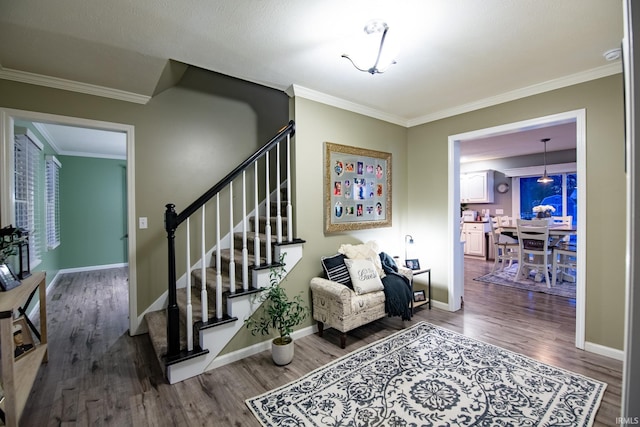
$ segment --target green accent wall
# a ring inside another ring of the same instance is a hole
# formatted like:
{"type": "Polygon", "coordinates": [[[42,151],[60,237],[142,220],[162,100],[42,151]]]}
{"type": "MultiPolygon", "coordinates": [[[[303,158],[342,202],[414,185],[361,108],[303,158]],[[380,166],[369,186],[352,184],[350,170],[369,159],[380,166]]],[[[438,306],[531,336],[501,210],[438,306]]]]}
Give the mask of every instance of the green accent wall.
{"type": "Polygon", "coordinates": [[[127,243],[126,204],[126,160],[121,160],[67,156],[59,156],[62,166],[60,173],[60,196],[61,238],[59,268],[64,269],[125,263],[128,262],[126,247],[127,243]]]}

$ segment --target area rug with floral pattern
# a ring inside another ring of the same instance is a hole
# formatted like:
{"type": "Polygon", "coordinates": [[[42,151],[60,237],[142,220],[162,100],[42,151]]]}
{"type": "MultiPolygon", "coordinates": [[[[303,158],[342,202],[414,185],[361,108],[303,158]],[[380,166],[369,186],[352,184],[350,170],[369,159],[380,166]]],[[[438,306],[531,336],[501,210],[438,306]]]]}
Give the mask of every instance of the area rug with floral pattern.
{"type": "Polygon", "coordinates": [[[540,280],[534,280],[533,274],[528,278],[521,278],[514,281],[517,271],[518,266],[517,263],[502,270],[487,274],[473,279],[473,280],[488,283],[515,288],[527,291],[532,291],[570,298],[576,298],[576,282],[562,281],[558,280],[555,286],[547,287],[546,282],[543,277],[537,278],[540,280]]]}
{"type": "Polygon", "coordinates": [[[263,426],[441,426],[491,425],[544,426],[554,425],[571,426],[588,426],[592,424],[606,387],[605,383],[562,369],[547,365],[532,359],[421,321],[413,326],[344,356],[286,385],[247,400],[246,404],[263,426]]]}

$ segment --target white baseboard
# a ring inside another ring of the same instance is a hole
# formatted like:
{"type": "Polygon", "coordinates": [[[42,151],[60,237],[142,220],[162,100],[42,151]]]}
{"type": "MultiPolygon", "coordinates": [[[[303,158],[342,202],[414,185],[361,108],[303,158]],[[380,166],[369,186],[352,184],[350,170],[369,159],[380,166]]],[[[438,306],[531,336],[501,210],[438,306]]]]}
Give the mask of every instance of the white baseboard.
{"type": "Polygon", "coordinates": [[[63,269],[59,270],[58,274],[74,273],[78,272],[93,271],[106,269],[117,268],[127,267],[129,263],[115,263],[117,264],[98,265],[73,268],[63,269]]]}
{"type": "MultiPolygon", "coordinates": [[[[215,369],[256,354],[271,349],[271,339],[259,343],[230,353],[227,353],[217,358],[208,366],[208,370],[215,369]]],[[[317,332],[317,324],[296,331],[291,335],[294,340],[317,332]]]]}
{"type": "Polygon", "coordinates": [[[590,342],[585,342],[585,346],[584,350],[593,353],[612,358],[620,361],[624,361],[624,351],[601,345],[590,342]]]}
{"type": "Polygon", "coordinates": [[[446,311],[450,311],[449,309],[449,305],[446,303],[441,302],[436,300],[433,300],[431,303],[432,308],[436,308],[441,309],[446,311]]]}

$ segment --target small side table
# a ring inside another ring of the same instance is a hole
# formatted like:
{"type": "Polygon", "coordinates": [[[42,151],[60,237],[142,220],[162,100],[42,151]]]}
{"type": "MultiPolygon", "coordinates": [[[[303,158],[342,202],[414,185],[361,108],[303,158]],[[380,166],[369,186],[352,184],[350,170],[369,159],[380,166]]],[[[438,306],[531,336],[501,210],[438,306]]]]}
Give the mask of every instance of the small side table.
{"type": "MultiPolygon", "coordinates": [[[[428,303],[428,309],[431,310],[431,271],[430,267],[425,269],[415,270],[413,272],[413,277],[422,274],[428,274],[428,287],[427,291],[428,293],[426,301],[413,302],[413,298],[411,303],[412,315],[415,308],[428,303]]],[[[411,285],[412,295],[414,290],[413,285],[413,279],[411,285]]]]}

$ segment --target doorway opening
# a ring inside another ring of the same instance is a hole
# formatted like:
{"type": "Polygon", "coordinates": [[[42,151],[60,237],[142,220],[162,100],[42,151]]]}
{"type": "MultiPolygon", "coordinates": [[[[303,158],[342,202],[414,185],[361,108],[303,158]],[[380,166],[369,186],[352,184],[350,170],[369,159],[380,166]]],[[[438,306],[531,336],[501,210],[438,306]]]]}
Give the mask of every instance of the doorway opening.
{"type": "Polygon", "coordinates": [[[0,176],[0,187],[1,191],[0,206],[0,219],[3,224],[9,224],[13,218],[12,185],[14,133],[14,125],[24,123],[38,123],[61,127],[68,127],[89,132],[116,133],[124,135],[126,143],[126,167],[121,169],[119,173],[124,175],[125,189],[121,190],[124,198],[123,203],[126,207],[123,230],[124,258],[128,263],[129,287],[129,302],[128,306],[129,316],[129,334],[135,334],[138,327],[136,285],[135,242],[134,191],[135,187],[134,152],[134,127],[129,125],[41,113],[19,110],[0,108],[0,162],[2,169],[0,176]]]}
{"type": "Polygon", "coordinates": [[[449,169],[448,185],[449,195],[448,204],[450,247],[452,248],[449,266],[449,275],[450,279],[448,290],[449,310],[454,311],[460,309],[464,291],[464,268],[463,247],[460,242],[460,144],[465,141],[517,133],[522,131],[558,125],[575,121],[576,161],[577,173],[580,184],[577,189],[578,201],[577,216],[577,233],[578,237],[577,254],[576,305],[576,325],[575,346],[584,350],[585,336],[585,289],[586,229],[583,217],[586,210],[586,111],[581,109],[498,126],[449,136],[448,150],[449,154],[449,169]]]}

